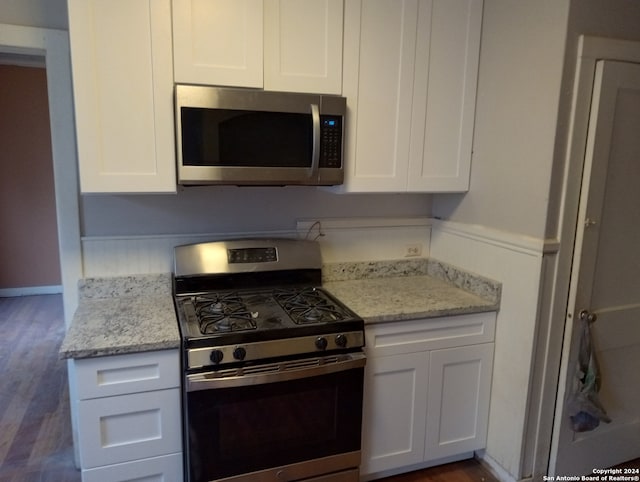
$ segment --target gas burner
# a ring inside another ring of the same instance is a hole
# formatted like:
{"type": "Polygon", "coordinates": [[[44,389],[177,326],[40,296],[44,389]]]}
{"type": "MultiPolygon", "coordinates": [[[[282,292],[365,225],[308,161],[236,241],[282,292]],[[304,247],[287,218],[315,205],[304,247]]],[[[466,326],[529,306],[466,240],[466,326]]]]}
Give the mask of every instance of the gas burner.
{"type": "Polygon", "coordinates": [[[317,323],[337,321],[345,319],[345,315],[334,303],[330,302],[320,290],[311,287],[300,289],[281,289],[275,291],[274,297],[288,314],[296,324],[317,323]]]}
{"type": "Polygon", "coordinates": [[[200,328],[201,334],[212,334],[224,332],[231,332],[249,330],[255,330],[257,327],[255,320],[257,314],[248,311],[241,297],[234,293],[222,294],[213,293],[209,294],[196,296],[193,301],[200,328]]]}

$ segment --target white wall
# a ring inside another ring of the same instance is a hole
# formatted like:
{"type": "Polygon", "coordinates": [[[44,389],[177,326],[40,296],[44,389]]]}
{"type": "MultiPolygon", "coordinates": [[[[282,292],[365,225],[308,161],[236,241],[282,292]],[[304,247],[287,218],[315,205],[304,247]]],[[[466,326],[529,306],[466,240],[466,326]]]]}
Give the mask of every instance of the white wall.
{"type": "Polygon", "coordinates": [[[439,195],[434,198],[434,215],[452,221],[482,225],[506,231],[537,237],[543,237],[546,222],[563,59],[569,0],[516,1],[512,0],[486,0],[484,6],[477,105],[470,190],[466,195],[439,195]]]}
{"type": "Polygon", "coordinates": [[[429,217],[431,213],[431,194],[336,194],[316,187],[255,187],[209,186],[205,187],[190,187],[179,191],[177,195],[88,195],[81,198],[82,235],[87,236],[213,233],[244,233],[295,229],[296,220],[304,218],[397,217],[429,217]]]}
{"type": "Polygon", "coordinates": [[[464,194],[434,195],[433,214],[438,217],[458,222],[483,225],[506,231],[542,238],[558,237],[563,187],[564,157],[578,41],[579,35],[584,34],[623,39],[640,39],[640,3],[636,0],[546,0],[531,2],[512,0],[485,0],[470,193],[464,194]]]}
{"type": "Polygon", "coordinates": [[[522,475],[521,467],[527,418],[532,359],[536,333],[535,326],[538,304],[540,275],[542,267],[544,244],[542,240],[482,227],[445,221],[434,223],[429,251],[432,257],[498,281],[502,283],[501,303],[497,318],[494,361],[487,445],[484,458],[505,480],[518,480],[522,475]]]}
{"type": "Polygon", "coordinates": [[[433,256],[503,282],[503,304],[498,319],[494,380],[488,443],[485,455],[507,481],[529,476],[534,469],[538,475],[545,473],[557,378],[566,303],[580,173],[580,165],[567,170],[566,159],[578,40],[581,34],[626,39],[640,39],[640,3],[632,0],[580,0],[529,2],[502,0],[485,0],[485,4],[471,188],[467,195],[435,196],[433,212],[437,216],[464,223],[462,231],[478,233],[497,227],[498,237],[523,234],[535,241],[530,252],[521,252],[513,259],[514,249],[479,236],[453,235],[435,225],[430,249],[433,256]]]}
{"type": "MultiPolygon", "coordinates": [[[[550,201],[550,207],[547,220],[546,237],[558,237],[562,229],[562,199],[566,188],[565,175],[565,161],[572,98],[579,37],[585,35],[628,40],[640,40],[640,2],[633,0],[571,0],[571,6],[568,25],[563,83],[561,88],[560,111],[557,124],[558,128],[556,135],[557,144],[554,167],[551,180],[550,201]]],[[[575,197],[578,193],[569,193],[575,197]]]]}
{"type": "Polygon", "coordinates": [[[545,255],[550,245],[545,239],[553,169],[557,148],[556,136],[565,58],[565,46],[570,0],[546,0],[534,2],[507,0],[485,0],[470,193],[434,196],[433,214],[447,221],[433,227],[431,256],[503,282],[501,310],[498,315],[489,429],[485,458],[505,480],[518,480],[527,475],[528,419],[536,388],[532,386],[535,350],[539,335],[538,316],[541,279],[545,255]]]}

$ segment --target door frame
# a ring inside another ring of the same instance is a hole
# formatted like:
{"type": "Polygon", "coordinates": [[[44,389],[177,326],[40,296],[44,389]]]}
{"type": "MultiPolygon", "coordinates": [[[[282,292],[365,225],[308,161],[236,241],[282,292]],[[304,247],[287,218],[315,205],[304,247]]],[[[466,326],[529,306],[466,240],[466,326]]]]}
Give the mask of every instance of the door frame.
{"type": "Polygon", "coordinates": [[[77,307],[78,293],[77,284],[82,275],[81,242],[80,231],[78,187],[78,177],[71,69],[68,31],[0,24],[0,52],[45,57],[51,136],[58,237],[65,323],[67,329],[77,307]]]}
{"type": "Polygon", "coordinates": [[[559,421],[562,416],[560,402],[564,399],[566,383],[569,370],[568,359],[573,330],[573,323],[568,323],[569,307],[569,292],[579,207],[594,81],[597,60],[613,60],[640,63],[640,42],[589,36],[579,37],[570,114],[568,118],[567,139],[558,227],[559,249],[556,254],[545,255],[543,262],[540,307],[533,367],[531,393],[525,437],[526,446],[522,462],[522,474],[532,474],[532,480],[539,480],[545,475],[549,475],[555,461],[559,432],[559,421]]]}

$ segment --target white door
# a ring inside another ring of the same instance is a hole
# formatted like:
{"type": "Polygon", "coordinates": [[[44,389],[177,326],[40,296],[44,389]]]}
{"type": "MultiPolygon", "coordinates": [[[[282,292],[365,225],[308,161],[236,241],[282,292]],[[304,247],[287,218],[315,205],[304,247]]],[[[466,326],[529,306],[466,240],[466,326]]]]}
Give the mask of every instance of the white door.
{"type": "Polygon", "coordinates": [[[586,153],[570,294],[568,322],[573,324],[567,379],[556,456],[551,461],[551,473],[568,475],[592,474],[593,469],[609,467],[640,456],[640,162],[640,65],[622,62],[600,61],[597,66],[586,153]],[[567,399],[572,392],[580,336],[583,325],[579,313],[584,310],[598,318],[590,324],[593,351],[600,367],[601,385],[598,397],[611,421],[589,431],[575,432],[571,429],[567,399]]]}

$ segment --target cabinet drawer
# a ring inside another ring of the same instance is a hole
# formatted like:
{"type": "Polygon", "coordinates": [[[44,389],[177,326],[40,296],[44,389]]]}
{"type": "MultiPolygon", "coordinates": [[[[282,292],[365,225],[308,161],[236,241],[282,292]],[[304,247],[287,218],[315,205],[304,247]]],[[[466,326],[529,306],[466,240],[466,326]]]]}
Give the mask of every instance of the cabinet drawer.
{"type": "Polygon", "coordinates": [[[443,317],[428,319],[390,322],[365,326],[366,344],[366,352],[368,356],[382,356],[423,351],[490,342],[494,341],[496,313],[492,312],[474,314],[443,317]]]}
{"type": "Polygon", "coordinates": [[[179,452],[181,448],[180,389],[171,389],[80,401],[78,405],[79,421],[79,445],[81,465],[84,469],[179,452]]]}
{"type": "Polygon", "coordinates": [[[180,363],[178,350],[163,350],[157,351],[83,359],[79,359],[74,361],[77,384],[78,399],[81,400],[177,387],[180,385],[180,363]]]}
{"type": "Polygon", "coordinates": [[[182,457],[181,453],[174,454],[118,464],[95,468],[82,471],[82,482],[124,482],[143,481],[154,482],[170,481],[180,482],[183,480],[182,457]]]}

